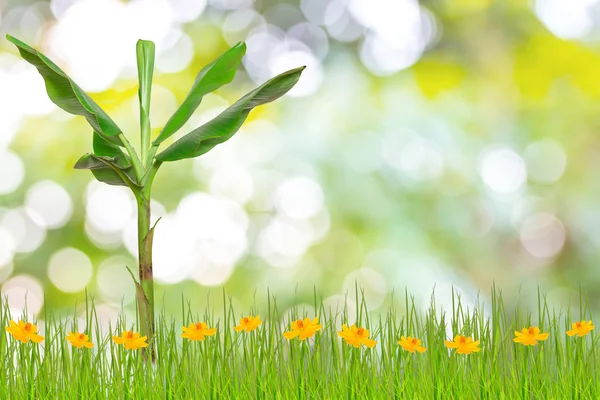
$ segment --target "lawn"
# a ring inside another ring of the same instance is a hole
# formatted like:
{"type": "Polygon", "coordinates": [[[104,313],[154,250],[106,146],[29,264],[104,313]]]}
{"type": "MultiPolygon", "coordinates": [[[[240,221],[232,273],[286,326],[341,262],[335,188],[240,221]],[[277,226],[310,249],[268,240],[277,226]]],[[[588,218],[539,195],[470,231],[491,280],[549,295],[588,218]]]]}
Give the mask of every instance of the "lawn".
{"type": "MultiPolygon", "coordinates": [[[[501,291],[493,290],[489,305],[480,301],[474,310],[463,307],[460,296],[453,295],[451,310],[440,310],[433,300],[427,310],[419,310],[408,292],[402,295],[405,306],[398,309],[391,307],[376,317],[370,316],[363,297],[359,294],[349,297],[355,311],[350,315],[346,306],[340,309],[327,309],[315,291],[314,300],[315,316],[298,307],[282,312],[271,295],[263,308],[254,306],[242,314],[235,313],[227,294],[222,294],[225,306],[222,310],[199,310],[182,299],[181,316],[159,314],[155,339],[156,361],[153,365],[147,348],[126,349],[112,338],[128,330],[137,331],[137,321],[120,320],[109,332],[101,332],[92,301],[86,302],[88,335],[93,348],[76,348],[65,338],[69,332],[77,332],[76,318],[60,322],[48,312],[43,316],[45,327],[43,340],[23,343],[8,333],[0,336],[0,356],[5,360],[0,381],[0,397],[10,399],[94,399],[99,398],[132,399],[166,398],[173,399],[504,399],[527,398],[531,399],[598,398],[600,393],[596,367],[600,357],[595,330],[572,336],[566,335],[577,321],[592,319],[582,294],[576,303],[579,315],[571,315],[570,306],[565,310],[549,308],[543,294],[538,294],[538,306],[536,310],[505,309],[501,291]],[[283,333],[292,331],[292,322],[306,317],[318,323],[304,340],[286,338],[283,333]],[[175,320],[203,328],[208,335],[199,340],[182,339],[183,326],[175,320]],[[515,342],[515,331],[538,327],[541,333],[528,346],[515,342]],[[458,354],[459,349],[447,347],[457,334],[473,340],[470,354],[458,354]],[[343,339],[339,334],[344,324],[363,334],[364,342],[343,339]],[[402,336],[418,338],[425,350],[409,352],[411,341],[405,339],[406,349],[398,343],[402,336]],[[235,330],[249,316],[260,317],[262,323],[239,332],[235,330]],[[212,337],[206,328],[216,330],[212,337]]],[[[0,315],[2,325],[9,327],[10,318],[6,305],[0,315]]]]}

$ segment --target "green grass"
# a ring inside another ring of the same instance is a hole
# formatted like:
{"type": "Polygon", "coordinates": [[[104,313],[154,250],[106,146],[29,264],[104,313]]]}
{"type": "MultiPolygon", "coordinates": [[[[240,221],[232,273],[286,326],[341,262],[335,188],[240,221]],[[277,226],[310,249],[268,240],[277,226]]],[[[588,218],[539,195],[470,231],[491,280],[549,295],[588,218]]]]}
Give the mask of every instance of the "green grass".
{"type": "MultiPolygon", "coordinates": [[[[113,343],[108,333],[102,336],[92,303],[86,304],[88,333],[96,346],[91,351],[74,349],[65,339],[67,331],[77,329],[73,322],[59,322],[50,315],[45,315],[45,341],[40,344],[17,342],[7,335],[0,335],[0,356],[2,360],[0,383],[0,398],[7,399],[153,399],[513,399],[600,399],[597,367],[600,357],[595,331],[582,338],[565,336],[573,321],[592,318],[581,295],[577,315],[549,308],[544,296],[539,293],[537,310],[505,309],[501,292],[494,290],[485,315],[481,303],[473,309],[464,308],[459,296],[453,295],[451,310],[440,311],[433,300],[428,310],[419,311],[410,295],[404,294],[405,306],[398,309],[390,308],[375,318],[370,318],[363,296],[352,296],[357,311],[350,317],[347,309],[329,310],[314,294],[314,306],[323,328],[314,338],[303,342],[283,338],[282,332],[289,329],[291,321],[283,318],[275,299],[270,297],[264,308],[248,308],[243,315],[259,315],[265,322],[256,332],[236,333],[233,329],[242,315],[234,312],[231,302],[224,294],[224,310],[208,310],[203,316],[182,301],[182,315],[158,317],[156,343],[158,358],[155,365],[142,357],[141,351],[128,351],[113,343]],[[371,330],[371,335],[378,343],[374,349],[356,349],[343,343],[336,333],[348,319],[371,330]],[[217,335],[200,342],[182,341],[181,320],[185,323],[204,321],[217,329],[217,335]],[[481,352],[461,356],[447,350],[443,342],[456,334],[463,334],[481,341],[481,352]],[[530,325],[539,325],[542,331],[551,333],[549,339],[532,348],[513,343],[514,331],[530,325]],[[397,343],[401,335],[420,337],[428,351],[422,354],[411,354],[402,350],[397,343]]],[[[135,327],[136,322],[121,320],[111,333],[120,335],[121,329],[135,327]]],[[[1,310],[0,320],[5,327],[10,319],[5,305],[1,310]]],[[[297,309],[292,312],[293,318],[314,316],[297,309]]]]}

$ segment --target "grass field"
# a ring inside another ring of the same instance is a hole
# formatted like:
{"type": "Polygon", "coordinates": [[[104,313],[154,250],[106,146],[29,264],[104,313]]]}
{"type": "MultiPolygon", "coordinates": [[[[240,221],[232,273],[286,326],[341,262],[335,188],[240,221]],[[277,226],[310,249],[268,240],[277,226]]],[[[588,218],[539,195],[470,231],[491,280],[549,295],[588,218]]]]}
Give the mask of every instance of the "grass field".
{"type": "MultiPolygon", "coordinates": [[[[175,323],[175,317],[159,316],[155,341],[158,361],[154,364],[138,350],[127,350],[113,342],[111,335],[120,335],[122,330],[135,328],[136,322],[122,320],[107,334],[101,333],[92,302],[87,303],[87,333],[95,347],[78,349],[65,340],[68,332],[78,330],[73,322],[60,323],[50,315],[41,315],[45,321],[45,339],[38,344],[33,342],[21,343],[8,334],[0,335],[0,356],[3,361],[0,383],[0,399],[11,399],[303,399],[600,399],[597,365],[600,361],[596,331],[581,337],[565,335],[575,321],[592,319],[582,295],[577,301],[578,315],[548,307],[543,294],[538,294],[537,310],[505,309],[501,293],[494,289],[485,314],[481,303],[474,309],[464,309],[459,296],[453,296],[451,309],[440,311],[433,300],[428,310],[418,310],[409,294],[403,294],[406,306],[399,309],[391,308],[377,318],[370,318],[362,295],[351,296],[357,310],[348,316],[348,308],[336,310],[326,309],[315,293],[314,300],[317,315],[305,315],[302,309],[292,309],[293,318],[318,317],[322,328],[313,337],[303,341],[285,339],[281,333],[290,330],[291,319],[284,320],[275,299],[271,297],[263,309],[248,309],[244,315],[259,315],[264,322],[253,332],[237,332],[232,328],[240,323],[241,314],[236,314],[224,293],[224,309],[217,312],[223,317],[216,319],[214,309],[200,315],[183,301],[181,319],[187,324],[203,321],[218,332],[202,341],[189,341],[181,337],[182,325],[175,323]],[[338,336],[343,322],[370,329],[370,337],[378,343],[372,348],[350,346],[338,336]],[[447,348],[444,342],[458,334],[478,339],[481,351],[466,355],[447,348]],[[550,336],[532,347],[513,342],[514,332],[535,325],[550,336]],[[402,335],[420,338],[427,351],[408,353],[397,343],[402,335]]],[[[5,327],[9,325],[8,307],[1,308],[0,320],[5,327]]]]}

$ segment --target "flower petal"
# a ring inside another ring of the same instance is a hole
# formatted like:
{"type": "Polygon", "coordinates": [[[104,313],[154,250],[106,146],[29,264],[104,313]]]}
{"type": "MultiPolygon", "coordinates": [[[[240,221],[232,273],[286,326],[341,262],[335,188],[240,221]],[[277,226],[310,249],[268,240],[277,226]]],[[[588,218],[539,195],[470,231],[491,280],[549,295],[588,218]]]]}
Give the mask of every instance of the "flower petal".
{"type": "Polygon", "coordinates": [[[44,339],[44,337],[36,334],[32,334],[31,333],[30,338],[33,342],[38,343],[42,342],[44,339]]]}
{"type": "Polygon", "coordinates": [[[298,336],[299,335],[299,331],[295,330],[297,331],[293,331],[285,332],[284,331],[283,336],[286,338],[290,340],[298,336]]]}
{"type": "Polygon", "coordinates": [[[366,347],[374,347],[377,343],[376,341],[369,339],[363,339],[362,342],[366,347]]]}
{"type": "Polygon", "coordinates": [[[300,340],[304,340],[311,337],[315,335],[315,331],[311,330],[309,331],[305,331],[301,332],[299,338],[300,340]]]}
{"type": "Polygon", "coordinates": [[[207,329],[202,333],[207,336],[212,336],[216,334],[216,328],[210,328],[212,329],[207,329]]]}

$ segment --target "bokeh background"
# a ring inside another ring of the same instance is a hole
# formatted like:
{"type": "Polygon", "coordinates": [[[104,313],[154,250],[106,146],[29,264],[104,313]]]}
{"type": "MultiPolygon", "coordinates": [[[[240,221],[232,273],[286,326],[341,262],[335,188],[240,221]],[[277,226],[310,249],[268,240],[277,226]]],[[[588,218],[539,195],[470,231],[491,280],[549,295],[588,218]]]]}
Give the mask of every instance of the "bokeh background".
{"type": "MultiPolygon", "coordinates": [[[[153,218],[162,217],[156,232],[154,261],[160,307],[179,313],[182,294],[194,307],[219,306],[224,287],[236,305],[264,304],[268,287],[281,306],[312,302],[313,286],[328,304],[338,304],[357,284],[364,288],[368,307],[375,313],[390,304],[393,290],[403,301],[405,286],[421,307],[428,304],[434,287],[438,304],[448,304],[452,287],[469,303],[488,298],[494,283],[503,290],[509,305],[519,296],[526,306],[535,306],[538,286],[553,304],[575,300],[580,287],[589,296],[592,308],[600,308],[600,139],[600,0],[286,0],[78,0],[27,1],[0,0],[0,28],[40,49],[63,67],[109,114],[137,145],[138,125],[135,43],[139,37],[157,42],[157,58],[152,99],[152,125],[156,134],[182,101],[200,68],[238,41],[247,41],[248,53],[233,83],[208,96],[178,137],[217,114],[250,89],[281,71],[300,65],[308,66],[297,88],[282,100],[254,111],[240,132],[231,140],[198,159],[163,165],[153,190],[153,218]]],[[[15,48],[2,39],[0,46],[0,289],[15,312],[27,305],[29,314],[39,314],[45,308],[71,314],[86,291],[94,296],[101,317],[115,318],[121,306],[130,312],[134,309],[134,286],[124,267],[136,267],[135,201],[127,189],[98,184],[89,172],[71,169],[80,156],[91,150],[92,132],[82,117],[73,117],[50,103],[38,72],[19,58],[15,48]]]]}

